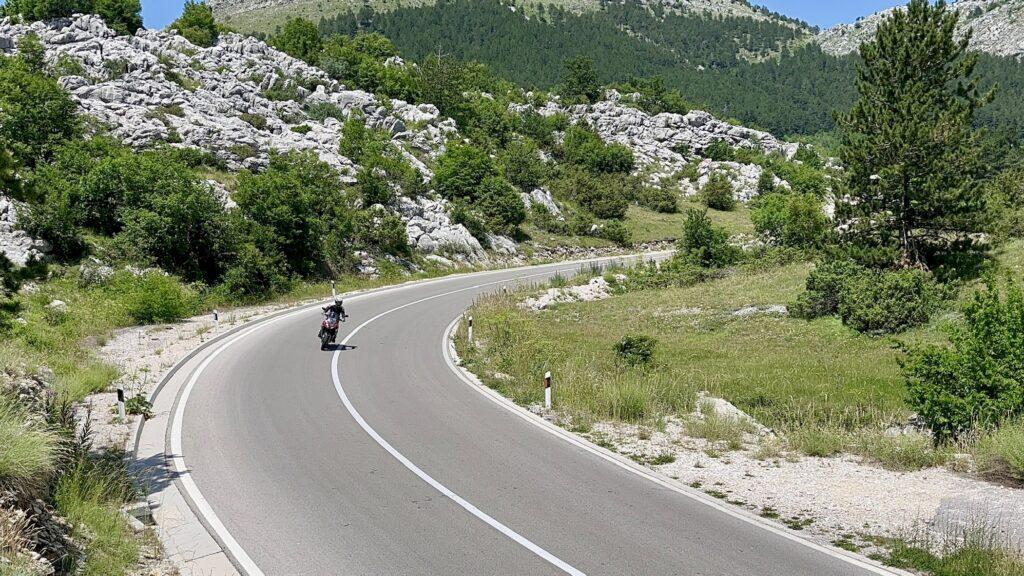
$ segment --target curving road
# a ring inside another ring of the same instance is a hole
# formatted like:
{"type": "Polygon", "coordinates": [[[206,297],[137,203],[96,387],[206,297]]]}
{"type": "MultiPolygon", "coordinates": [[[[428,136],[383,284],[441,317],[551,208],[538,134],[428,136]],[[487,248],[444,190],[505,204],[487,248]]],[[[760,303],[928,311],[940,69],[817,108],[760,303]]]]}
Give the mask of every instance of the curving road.
{"type": "Polygon", "coordinates": [[[852,556],[815,546],[693,492],[647,478],[598,450],[573,443],[507,408],[462,381],[447,362],[441,348],[446,327],[478,296],[516,282],[537,282],[556,272],[573,273],[579,264],[562,264],[448,278],[350,298],[346,303],[352,318],[343,326],[347,349],[321,353],[315,338],[320,316],[315,308],[284,315],[242,331],[204,350],[174,377],[188,381],[175,406],[176,419],[167,436],[167,448],[190,473],[184,487],[240,570],[255,575],[586,575],[858,576],[891,573],[852,556]]]}

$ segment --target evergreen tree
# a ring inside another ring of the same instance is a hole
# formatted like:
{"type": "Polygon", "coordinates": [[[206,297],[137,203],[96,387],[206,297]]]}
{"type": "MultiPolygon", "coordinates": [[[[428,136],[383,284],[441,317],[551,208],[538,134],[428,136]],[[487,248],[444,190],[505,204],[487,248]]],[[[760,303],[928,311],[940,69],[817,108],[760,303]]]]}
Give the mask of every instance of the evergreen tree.
{"type": "Polygon", "coordinates": [[[958,15],[941,0],[933,6],[926,0],[912,0],[905,11],[897,11],[879,27],[876,37],[861,47],[863,63],[858,70],[857,87],[860,95],[851,112],[838,118],[842,133],[841,157],[847,169],[850,202],[842,204],[842,215],[855,226],[850,237],[854,244],[901,266],[925,266],[935,253],[964,247],[968,232],[975,231],[982,203],[978,180],[981,165],[980,140],[972,125],[973,113],[991,99],[992,93],[981,95],[975,73],[977,57],[967,52],[971,35],[957,38],[958,15]]]}
{"type": "Polygon", "coordinates": [[[323,46],[317,26],[313,22],[297,17],[288,20],[281,33],[273,37],[269,44],[291,56],[305,61],[309,63],[316,63],[323,46]]]}
{"type": "Polygon", "coordinates": [[[582,56],[565,60],[566,74],[563,83],[561,94],[567,98],[589,102],[594,102],[600,99],[602,86],[596,69],[593,60],[582,56]]]}

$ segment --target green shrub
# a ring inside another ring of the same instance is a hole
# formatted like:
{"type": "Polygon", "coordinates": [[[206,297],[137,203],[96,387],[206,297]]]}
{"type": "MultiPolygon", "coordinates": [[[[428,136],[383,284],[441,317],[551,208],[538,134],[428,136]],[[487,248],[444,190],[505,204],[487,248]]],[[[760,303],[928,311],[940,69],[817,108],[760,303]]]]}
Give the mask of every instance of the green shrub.
{"type": "Polygon", "coordinates": [[[983,429],[993,427],[1008,419],[1024,415],[1024,300],[1019,285],[1012,281],[1002,290],[990,279],[985,290],[979,290],[963,308],[964,322],[950,334],[951,345],[947,347],[928,345],[911,348],[903,365],[911,407],[919,413],[940,440],[959,438],[977,427],[983,429]]]}
{"type": "Polygon", "coordinates": [[[212,8],[201,1],[186,0],[182,15],[168,27],[172,30],[175,30],[192,44],[203,47],[209,47],[215,44],[219,37],[219,29],[215,20],[212,8]]]}
{"type": "Polygon", "coordinates": [[[705,157],[717,162],[731,161],[735,159],[736,153],[735,149],[725,141],[721,140],[717,140],[705,149],[704,154],[705,157]]]}
{"type": "Polygon", "coordinates": [[[728,244],[728,235],[724,229],[713,224],[705,211],[690,209],[687,213],[682,235],[678,247],[678,255],[702,266],[711,268],[724,266],[736,262],[739,257],[739,249],[728,244]]]}
{"type": "Polygon", "coordinates": [[[460,200],[452,202],[450,212],[450,216],[453,223],[462,225],[475,237],[479,239],[486,237],[489,229],[484,215],[477,209],[460,200]]]}
{"type": "Polygon", "coordinates": [[[47,161],[63,143],[77,135],[81,124],[77,115],[77,106],[68,93],[54,79],[31,67],[23,58],[0,58],[0,141],[4,142],[20,165],[32,168],[38,163],[47,161]]]}
{"type": "MultiPolygon", "coordinates": [[[[304,111],[311,119],[322,122],[329,118],[333,118],[340,121],[345,121],[345,114],[343,109],[333,103],[319,101],[304,105],[304,111]]],[[[342,132],[342,143],[344,141],[346,133],[342,132]]],[[[344,155],[344,152],[340,152],[344,155]]]]}
{"type": "Polygon", "coordinates": [[[717,172],[712,174],[700,193],[702,202],[709,208],[722,211],[731,211],[736,207],[736,203],[732,183],[726,175],[717,172]]]}
{"type": "Polygon", "coordinates": [[[787,194],[776,192],[757,197],[752,206],[751,219],[758,233],[766,236],[785,246],[800,248],[808,248],[820,246],[824,243],[830,231],[830,222],[821,207],[821,201],[812,194],[787,194]]]}
{"type": "Polygon", "coordinates": [[[552,190],[556,196],[574,201],[597,218],[620,220],[624,218],[628,209],[629,199],[633,194],[628,176],[619,174],[610,174],[594,175],[580,169],[567,169],[561,177],[552,183],[552,190]]]}
{"type": "Polygon", "coordinates": [[[267,130],[267,117],[258,114],[242,113],[239,118],[248,123],[255,128],[259,130],[267,130]]]}
{"type": "Polygon", "coordinates": [[[1003,422],[998,428],[983,433],[973,446],[972,451],[979,474],[987,479],[1005,484],[1024,487],[1024,418],[1003,422]]]}
{"type": "Polygon", "coordinates": [[[317,25],[310,21],[300,17],[295,17],[288,19],[280,33],[276,34],[270,39],[269,44],[287,54],[314,65],[322,49],[322,41],[317,25]]]}
{"type": "Polygon", "coordinates": [[[794,317],[812,319],[837,314],[847,281],[854,276],[867,273],[867,269],[847,259],[839,259],[819,263],[809,275],[806,282],[806,290],[799,297],[797,302],[789,308],[791,313],[794,317]]]}
{"type": "Polygon", "coordinates": [[[523,190],[528,192],[539,186],[547,176],[547,167],[541,159],[539,148],[532,139],[515,139],[509,142],[506,146],[498,155],[498,162],[502,173],[508,181],[523,190]]]}
{"type": "Polygon", "coordinates": [[[324,236],[347,220],[350,205],[337,172],[311,152],[293,152],[288,154],[272,154],[268,168],[259,174],[244,172],[239,175],[234,197],[240,212],[261,229],[259,247],[266,254],[279,253],[286,264],[285,272],[306,276],[321,270],[327,256],[321,248],[324,236]]]}
{"type": "Polygon", "coordinates": [[[446,149],[445,153],[438,158],[434,176],[433,184],[438,193],[449,199],[460,199],[471,202],[476,201],[480,184],[487,178],[497,175],[497,170],[493,162],[485,150],[471,145],[455,144],[446,149]]]}
{"type": "Polygon", "coordinates": [[[285,290],[289,283],[283,272],[287,267],[279,255],[266,255],[250,242],[240,246],[235,260],[224,274],[220,288],[233,300],[248,302],[272,296],[285,290]]]}
{"type": "Polygon", "coordinates": [[[638,182],[638,188],[634,195],[635,202],[640,206],[656,212],[668,214],[674,214],[679,211],[678,202],[678,196],[675,191],[667,187],[653,186],[646,185],[642,182],[638,182]]]}
{"type": "Polygon", "coordinates": [[[405,225],[401,218],[381,208],[359,211],[355,217],[355,232],[359,242],[363,248],[387,254],[398,255],[408,255],[410,249],[405,225]]]}
{"type": "Polygon", "coordinates": [[[128,399],[125,403],[126,414],[143,416],[144,419],[150,419],[153,415],[153,405],[144,395],[138,395],[128,399]]]}
{"type": "Polygon", "coordinates": [[[776,191],[775,179],[772,173],[767,170],[762,170],[758,180],[757,187],[758,194],[762,196],[770,194],[776,191]]]}
{"type": "Polygon", "coordinates": [[[639,335],[627,335],[614,345],[614,351],[618,360],[630,366],[637,366],[651,364],[657,344],[657,340],[652,337],[639,335]]]}
{"type": "Polygon", "coordinates": [[[149,324],[175,322],[199,312],[199,296],[175,278],[156,271],[148,271],[137,277],[127,273],[118,274],[113,285],[114,290],[119,293],[119,302],[129,320],[138,324],[149,324]]]}
{"type": "Polygon", "coordinates": [[[554,234],[563,235],[569,234],[569,230],[565,221],[558,218],[543,204],[536,203],[532,204],[528,218],[537,228],[554,234]]]}
{"type": "Polygon", "coordinates": [[[295,133],[302,134],[304,135],[309,133],[313,130],[309,125],[304,124],[291,127],[290,130],[295,133]]]}
{"type": "Polygon", "coordinates": [[[620,246],[632,246],[631,234],[625,224],[619,220],[612,220],[603,224],[595,231],[595,235],[600,238],[608,240],[613,242],[620,246]]]}
{"type": "Polygon", "coordinates": [[[810,166],[811,168],[820,169],[824,166],[824,162],[819,154],[808,145],[800,145],[794,157],[794,160],[810,166]]]}
{"type": "Polygon", "coordinates": [[[359,31],[353,36],[337,34],[325,39],[318,57],[318,65],[333,78],[352,88],[407,101],[414,101],[418,87],[414,73],[415,69],[408,67],[384,65],[388,58],[400,55],[390,40],[378,33],[359,31]]]}
{"type": "Polygon", "coordinates": [[[893,271],[874,271],[853,276],[847,280],[839,302],[839,314],[845,325],[863,333],[880,334],[897,333],[927,322],[941,300],[941,292],[931,275],[919,269],[893,271]]]}
{"type": "Polygon", "coordinates": [[[631,149],[621,144],[607,144],[594,132],[590,129],[581,125],[573,125],[566,130],[561,149],[564,159],[569,163],[582,168],[593,174],[623,174],[631,172],[635,163],[631,149]]]}
{"type": "Polygon", "coordinates": [[[479,208],[489,221],[490,229],[506,234],[510,234],[521,224],[526,220],[526,209],[517,191],[510,183],[500,176],[491,176],[481,182],[478,193],[478,204],[479,208]]]}
{"type": "Polygon", "coordinates": [[[356,178],[358,187],[363,201],[363,206],[371,206],[375,204],[389,205],[395,199],[395,193],[387,179],[386,175],[383,171],[371,165],[365,165],[358,170],[356,178]]]}

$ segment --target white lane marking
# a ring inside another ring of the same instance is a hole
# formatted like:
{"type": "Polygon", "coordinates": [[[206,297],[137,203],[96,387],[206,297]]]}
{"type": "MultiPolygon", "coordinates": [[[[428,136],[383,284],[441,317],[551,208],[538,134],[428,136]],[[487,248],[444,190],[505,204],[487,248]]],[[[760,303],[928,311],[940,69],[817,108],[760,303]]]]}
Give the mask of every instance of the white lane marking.
{"type": "MultiPolygon", "coordinates": [[[[471,514],[562,571],[572,576],[585,576],[585,574],[484,512],[430,476],[396,449],[372,428],[355,408],[348,397],[341,383],[338,368],[341,351],[336,349],[331,366],[334,385],[338,394],[349,413],[366,433],[403,465],[422,480],[471,514]]],[[[504,282],[505,281],[482,284],[421,299],[386,311],[375,316],[352,330],[340,344],[343,347],[363,328],[384,316],[405,308],[431,300],[504,282]]],[[[546,273],[520,277],[513,281],[518,281],[550,274],[546,273]]]]}
{"type": "Polygon", "coordinates": [[[451,322],[442,337],[442,354],[450,370],[464,383],[498,405],[531,424],[567,442],[585,450],[623,469],[733,517],[808,547],[879,575],[888,576],[913,576],[909,572],[877,566],[852,555],[820,545],[812,541],[770,524],[766,521],[725,505],[717,500],[696,491],[691,492],[666,480],[651,472],[620,459],[613,454],[556,426],[521,407],[499,393],[474,380],[475,376],[457,365],[453,359],[451,336],[461,319],[461,314],[451,322]]]}
{"type": "MultiPolygon", "coordinates": [[[[305,313],[320,305],[313,304],[273,318],[262,321],[226,340],[210,353],[192,374],[177,400],[170,430],[172,461],[176,473],[186,494],[192,502],[198,514],[206,523],[229,554],[248,576],[265,576],[261,570],[223,524],[193,480],[185,462],[182,447],[182,432],[185,409],[192,390],[209,364],[225,350],[242,339],[268,326],[288,318],[305,313]]],[[[473,276],[484,277],[534,268],[548,270],[547,272],[510,278],[486,283],[423,299],[381,314],[358,327],[355,331],[386,314],[420,302],[456,293],[504,283],[515,283],[527,279],[549,275],[553,271],[572,270],[571,266],[577,266],[590,262],[641,259],[660,256],[669,252],[660,252],[634,255],[604,257],[596,259],[565,262],[478,273],[458,274],[432,280],[409,283],[362,293],[346,298],[351,301],[417,288],[473,276]]],[[[332,363],[336,364],[337,352],[332,363]]]]}

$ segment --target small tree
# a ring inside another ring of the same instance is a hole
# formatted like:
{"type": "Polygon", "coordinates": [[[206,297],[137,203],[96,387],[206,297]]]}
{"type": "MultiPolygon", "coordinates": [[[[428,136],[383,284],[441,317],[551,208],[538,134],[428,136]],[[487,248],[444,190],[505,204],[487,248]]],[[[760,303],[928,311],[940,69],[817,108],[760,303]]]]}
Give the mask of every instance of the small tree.
{"type": "Polygon", "coordinates": [[[715,172],[711,176],[701,191],[701,198],[707,207],[717,210],[726,211],[730,211],[734,209],[736,205],[732,183],[726,175],[719,172],[715,172]]]}
{"type": "Polygon", "coordinates": [[[499,154],[498,159],[503,175],[516,186],[525,191],[530,191],[539,186],[547,175],[547,167],[541,159],[538,147],[534,141],[528,138],[513,139],[499,154]]]}
{"type": "Polygon", "coordinates": [[[589,58],[581,56],[573,58],[565,60],[565,75],[561,92],[564,97],[574,100],[581,100],[588,103],[595,102],[600,99],[602,86],[593,61],[589,58]]]}
{"type": "Polygon", "coordinates": [[[32,70],[29,64],[20,58],[0,58],[0,140],[5,142],[19,164],[33,169],[38,162],[47,161],[60,145],[78,133],[79,123],[76,104],[54,79],[32,70]]]}
{"type": "Polygon", "coordinates": [[[875,38],[861,46],[862,63],[858,68],[857,88],[861,96],[850,113],[838,117],[842,134],[841,157],[846,168],[850,202],[839,205],[843,218],[854,225],[854,233],[847,236],[858,244],[892,253],[896,262],[903,266],[924,266],[930,250],[953,250],[962,248],[969,232],[977,231],[982,202],[978,189],[981,146],[972,125],[973,113],[991,99],[992,94],[980,95],[975,70],[978,56],[968,53],[971,34],[958,33],[959,14],[942,0],[933,5],[926,0],[912,0],[905,10],[897,10],[879,26],[875,38]]]}
{"type": "Polygon", "coordinates": [[[904,364],[904,371],[910,393],[910,404],[923,417],[939,440],[954,439],[979,427],[990,427],[1024,414],[1024,298],[1019,285],[1012,281],[1002,290],[990,279],[985,290],[978,291],[964,309],[964,323],[951,332],[952,347],[929,345],[912,348],[904,364]]]}
{"type": "Polygon", "coordinates": [[[437,192],[450,199],[463,199],[471,202],[476,199],[479,187],[486,178],[497,175],[497,171],[493,162],[485,150],[471,145],[456,144],[449,147],[438,159],[433,184],[437,192]]]}
{"type": "Polygon", "coordinates": [[[170,25],[170,29],[178,31],[185,39],[198,46],[207,47],[213,46],[219,38],[219,30],[212,9],[201,0],[186,0],[182,15],[170,25]]]}
{"type": "Polygon", "coordinates": [[[141,4],[139,0],[95,0],[94,12],[102,17],[111,28],[120,34],[127,35],[133,35],[144,25],[141,13],[141,4]]]}
{"type": "Polygon", "coordinates": [[[678,256],[704,267],[713,268],[721,267],[735,262],[739,256],[738,249],[728,244],[728,236],[725,230],[713,224],[705,211],[690,209],[687,214],[687,218],[684,225],[683,234],[678,246],[678,256]]]}
{"type": "Polygon", "coordinates": [[[323,44],[316,24],[301,17],[288,19],[280,33],[271,38],[270,44],[276,48],[295,58],[300,59],[312,64],[317,62],[323,48],[323,44]]]}

